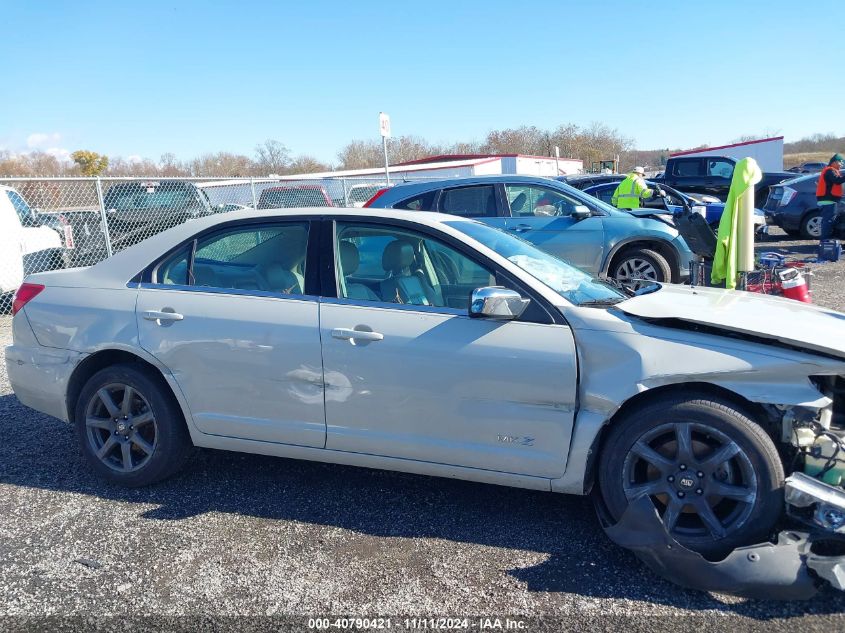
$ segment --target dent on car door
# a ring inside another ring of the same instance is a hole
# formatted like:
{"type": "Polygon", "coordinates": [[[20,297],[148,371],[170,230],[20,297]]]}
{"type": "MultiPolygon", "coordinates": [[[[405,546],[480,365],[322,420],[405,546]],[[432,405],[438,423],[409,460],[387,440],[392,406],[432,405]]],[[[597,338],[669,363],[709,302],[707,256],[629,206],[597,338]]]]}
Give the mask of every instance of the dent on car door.
{"type": "Polygon", "coordinates": [[[153,271],[148,283],[141,284],[136,307],[140,344],[168,368],[186,398],[196,428],[202,433],[323,448],[325,435],[321,355],[316,294],[308,294],[317,272],[309,270],[308,244],[309,222],[287,222],[236,226],[196,240],[166,257],[153,271]]]}
{"type": "Polygon", "coordinates": [[[571,329],[562,325],[479,319],[467,316],[471,290],[497,282],[490,270],[454,247],[427,234],[396,226],[343,222],[337,224],[334,245],[338,297],[321,299],[320,318],[326,386],[327,448],[466,467],[545,477],[558,477],[564,470],[576,400],[576,359],[571,329]]]}
{"type": "Polygon", "coordinates": [[[515,183],[505,185],[505,194],[510,213],[506,223],[507,230],[531,242],[540,248],[594,274],[599,272],[604,253],[604,227],[600,217],[574,218],[573,214],[577,209],[591,211],[581,200],[556,189],[537,185],[515,183]]]}

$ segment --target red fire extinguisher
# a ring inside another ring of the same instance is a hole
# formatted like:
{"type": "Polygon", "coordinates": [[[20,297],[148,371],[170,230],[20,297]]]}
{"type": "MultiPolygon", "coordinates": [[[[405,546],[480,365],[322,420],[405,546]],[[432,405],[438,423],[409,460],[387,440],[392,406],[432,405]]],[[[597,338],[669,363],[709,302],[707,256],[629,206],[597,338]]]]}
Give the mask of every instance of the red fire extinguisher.
{"type": "Polygon", "coordinates": [[[811,303],[811,299],[808,290],[807,284],[802,273],[798,269],[792,268],[788,268],[777,272],[782,290],[783,296],[795,300],[807,303],[811,303]]]}

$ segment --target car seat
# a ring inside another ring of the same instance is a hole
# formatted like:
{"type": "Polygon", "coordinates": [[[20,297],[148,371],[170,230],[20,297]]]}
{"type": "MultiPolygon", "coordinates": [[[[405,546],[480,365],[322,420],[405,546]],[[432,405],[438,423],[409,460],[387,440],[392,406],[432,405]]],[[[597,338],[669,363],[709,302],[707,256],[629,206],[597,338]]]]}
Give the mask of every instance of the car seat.
{"type": "Polygon", "coordinates": [[[522,191],[511,203],[511,212],[514,216],[523,214],[523,212],[527,198],[526,194],[522,191]]]}
{"type": "Polygon", "coordinates": [[[264,272],[269,286],[269,290],[286,294],[304,294],[304,276],[302,272],[302,267],[306,254],[306,235],[304,231],[292,231],[286,235],[280,236],[277,260],[267,265],[264,272]]]}
{"type": "Polygon", "coordinates": [[[341,240],[338,247],[342,274],[341,280],[341,293],[345,298],[374,301],[382,301],[370,288],[363,284],[349,282],[348,278],[357,271],[360,263],[360,256],[357,246],[353,243],[347,240],[341,240]]]}
{"type": "Polygon", "coordinates": [[[409,242],[402,240],[395,240],[387,245],[383,253],[382,267],[391,275],[380,283],[383,301],[415,305],[436,305],[435,293],[422,272],[412,270],[415,260],[414,246],[409,242]]]}

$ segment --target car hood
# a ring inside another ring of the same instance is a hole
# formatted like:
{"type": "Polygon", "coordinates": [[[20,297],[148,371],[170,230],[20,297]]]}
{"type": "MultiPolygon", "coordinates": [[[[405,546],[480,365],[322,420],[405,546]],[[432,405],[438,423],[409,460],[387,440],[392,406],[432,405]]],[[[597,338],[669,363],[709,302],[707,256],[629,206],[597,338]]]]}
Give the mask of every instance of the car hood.
{"type": "Polygon", "coordinates": [[[686,323],[776,341],[788,345],[845,359],[845,314],[788,299],[738,291],[671,285],[665,285],[658,291],[634,297],[615,306],[626,314],[669,325],[686,323]]]}

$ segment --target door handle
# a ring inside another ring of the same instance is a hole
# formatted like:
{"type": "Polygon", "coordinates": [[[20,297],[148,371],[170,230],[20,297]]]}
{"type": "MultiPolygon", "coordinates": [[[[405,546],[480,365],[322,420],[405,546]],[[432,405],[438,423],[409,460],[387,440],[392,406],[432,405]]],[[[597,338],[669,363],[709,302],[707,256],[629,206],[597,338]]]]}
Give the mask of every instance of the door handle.
{"type": "Polygon", "coordinates": [[[380,341],[384,338],[383,334],[377,332],[357,330],[346,328],[335,328],[331,333],[333,338],[337,339],[355,341],[380,341]]]}
{"type": "Polygon", "coordinates": [[[176,321],[180,321],[184,319],[183,315],[171,310],[156,311],[152,310],[143,312],[143,318],[150,321],[169,322],[176,321]]]}
{"type": "Polygon", "coordinates": [[[511,230],[515,232],[525,232],[531,229],[531,226],[526,224],[519,224],[517,225],[509,228],[511,230]]]}

